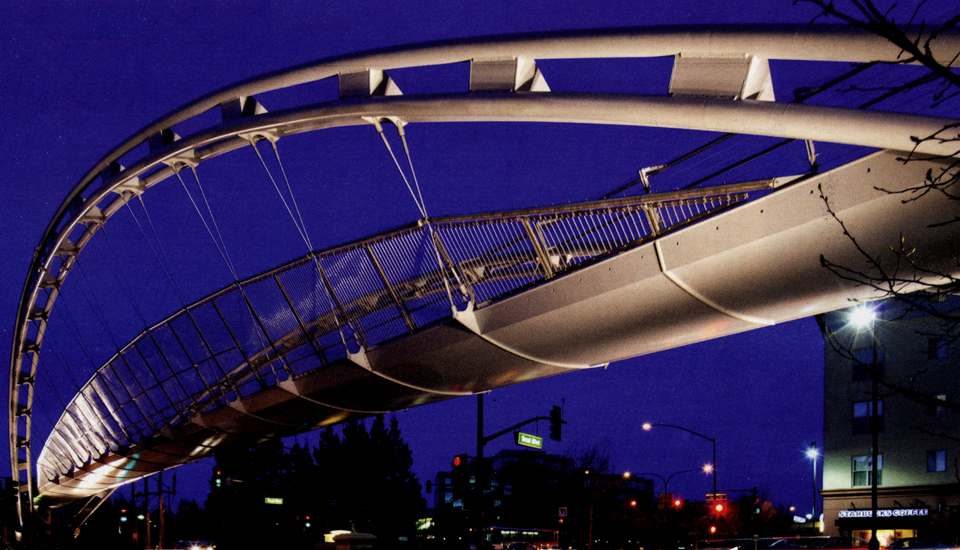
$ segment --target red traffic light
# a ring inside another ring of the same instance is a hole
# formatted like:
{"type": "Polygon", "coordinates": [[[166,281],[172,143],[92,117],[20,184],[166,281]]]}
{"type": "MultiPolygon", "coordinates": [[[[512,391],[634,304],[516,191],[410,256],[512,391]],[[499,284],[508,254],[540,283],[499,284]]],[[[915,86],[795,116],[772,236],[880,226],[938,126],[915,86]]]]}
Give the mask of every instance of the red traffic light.
{"type": "Polygon", "coordinates": [[[459,467],[461,464],[461,456],[457,455],[459,456],[455,456],[452,463],[454,467],[459,467]]]}

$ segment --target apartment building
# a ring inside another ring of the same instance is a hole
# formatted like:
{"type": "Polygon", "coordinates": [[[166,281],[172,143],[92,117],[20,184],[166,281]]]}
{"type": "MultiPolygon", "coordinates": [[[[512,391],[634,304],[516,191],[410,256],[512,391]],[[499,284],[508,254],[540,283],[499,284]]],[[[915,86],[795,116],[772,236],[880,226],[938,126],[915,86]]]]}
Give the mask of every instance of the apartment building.
{"type": "MultiPolygon", "coordinates": [[[[954,406],[960,395],[960,343],[945,336],[945,326],[934,316],[919,314],[889,302],[869,305],[875,316],[864,316],[857,325],[855,307],[818,317],[825,340],[823,504],[824,534],[849,535],[870,539],[872,523],[871,499],[873,468],[871,417],[874,408],[872,372],[879,372],[876,406],[878,421],[878,507],[876,527],[881,544],[903,537],[924,536],[955,544],[960,533],[960,413],[954,406]]],[[[960,298],[931,304],[944,313],[960,306],[960,298]]]]}

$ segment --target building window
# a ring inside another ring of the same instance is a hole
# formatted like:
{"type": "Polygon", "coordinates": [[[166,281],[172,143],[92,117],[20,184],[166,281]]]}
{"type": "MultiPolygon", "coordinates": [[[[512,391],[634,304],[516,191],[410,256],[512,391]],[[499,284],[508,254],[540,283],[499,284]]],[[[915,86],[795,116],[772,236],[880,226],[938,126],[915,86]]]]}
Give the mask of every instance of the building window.
{"type": "Polygon", "coordinates": [[[927,355],[930,360],[946,358],[948,356],[947,341],[944,337],[933,337],[928,339],[928,346],[927,355]]]}
{"type": "Polygon", "coordinates": [[[927,452],[927,472],[942,472],[946,471],[946,450],[932,450],[927,452]]]}
{"type": "MultiPolygon", "coordinates": [[[[853,487],[858,487],[871,486],[872,482],[872,455],[859,455],[852,457],[852,483],[853,487]]],[[[877,484],[882,486],[882,455],[878,455],[878,473],[877,484]]]]}
{"type": "MultiPolygon", "coordinates": [[[[853,371],[852,382],[871,381],[870,375],[873,364],[873,346],[861,348],[853,350],[853,371]]],[[[885,352],[885,348],[881,346],[877,349],[878,355],[878,361],[877,368],[879,377],[882,378],[884,373],[885,352]]]]}
{"type": "MultiPolygon", "coordinates": [[[[944,405],[931,403],[927,403],[926,406],[926,414],[932,416],[939,416],[947,413],[947,409],[944,405]]],[[[936,401],[946,403],[948,400],[948,394],[936,394],[938,395],[932,396],[936,401]]]]}
{"type": "MultiPolygon", "coordinates": [[[[872,412],[872,400],[870,401],[862,401],[853,403],[853,435],[871,434],[870,424],[872,412]]],[[[883,400],[878,400],[878,404],[877,411],[878,431],[882,433],[884,426],[884,411],[883,400]]]]}

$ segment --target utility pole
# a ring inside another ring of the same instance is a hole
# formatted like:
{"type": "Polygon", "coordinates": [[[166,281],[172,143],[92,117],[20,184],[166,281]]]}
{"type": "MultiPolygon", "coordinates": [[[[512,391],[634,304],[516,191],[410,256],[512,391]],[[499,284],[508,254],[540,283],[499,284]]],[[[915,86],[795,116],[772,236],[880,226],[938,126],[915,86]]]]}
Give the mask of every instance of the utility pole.
{"type": "Polygon", "coordinates": [[[143,500],[144,531],[140,533],[139,514],[137,514],[136,532],[139,541],[142,535],[143,548],[150,550],[153,546],[151,532],[151,518],[150,499],[155,493],[158,497],[159,515],[157,548],[164,548],[166,544],[165,523],[166,508],[176,495],[176,477],[174,473],[171,489],[167,490],[164,486],[162,472],[159,472],[157,478],[157,488],[155,492],[151,492],[149,488],[149,477],[143,478],[143,488],[141,492],[136,492],[136,483],[131,484],[131,496],[133,508],[137,509],[137,498],[142,496],[143,500]],[[169,500],[164,500],[164,495],[170,496],[169,500]]]}
{"type": "Polygon", "coordinates": [[[165,548],[165,509],[163,496],[164,496],[162,476],[163,476],[163,471],[159,471],[157,479],[157,492],[158,496],[159,518],[158,548],[165,548]]]}
{"type": "Polygon", "coordinates": [[[150,494],[148,488],[149,477],[144,477],[143,482],[143,491],[145,515],[145,536],[144,540],[145,544],[144,548],[149,549],[152,547],[151,538],[151,517],[149,499],[150,494]]]}
{"type": "Polygon", "coordinates": [[[476,518],[476,530],[478,544],[483,538],[483,531],[485,504],[484,489],[481,485],[481,479],[486,479],[486,473],[481,474],[481,470],[485,468],[484,461],[484,447],[486,442],[483,433],[484,429],[483,422],[483,398],[484,394],[482,392],[477,394],[478,399],[477,404],[477,448],[474,477],[475,480],[474,487],[476,494],[476,510],[475,514],[476,518]]]}

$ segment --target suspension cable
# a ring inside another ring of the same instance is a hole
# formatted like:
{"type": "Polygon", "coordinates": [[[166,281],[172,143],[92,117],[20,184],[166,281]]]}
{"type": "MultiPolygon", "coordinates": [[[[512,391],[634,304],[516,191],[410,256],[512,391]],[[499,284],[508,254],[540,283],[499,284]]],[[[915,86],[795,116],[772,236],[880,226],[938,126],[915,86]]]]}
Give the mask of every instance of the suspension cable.
{"type": "Polygon", "coordinates": [[[176,294],[182,307],[186,307],[186,302],[181,290],[174,277],[171,269],[169,265],[169,260],[157,233],[156,228],[141,196],[138,197],[148,223],[156,239],[156,248],[147,235],[143,226],[131,207],[129,206],[129,202],[124,203],[139,229],[144,240],[150,248],[150,249],[176,294]]]}
{"type": "Polygon", "coordinates": [[[343,331],[344,325],[348,326],[353,333],[354,341],[360,342],[359,326],[355,326],[345,314],[343,319],[332,295],[333,289],[323,282],[325,279],[319,257],[315,254],[310,236],[293,192],[292,186],[285,170],[277,147],[273,139],[265,138],[270,142],[287,189],[290,196],[290,204],[285,198],[273,174],[256,144],[256,136],[250,136],[248,140],[259,160],[304,244],[317,272],[321,279],[321,286],[324,290],[329,310],[332,314],[345,351],[349,354],[349,349],[346,336],[343,331]],[[293,210],[289,205],[293,204],[293,210]]]}
{"type": "MultiPolygon", "coordinates": [[[[379,120],[374,120],[373,123],[385,146],[404,182],[420,213],[422,219],[429,220],[424,204],[422,200],[422,195],[418,200],[418,193],[415,193],[394,152],[389,142],[386,137],[379,120]]],[[[399,134],[403,137],[401,122],[395,121],[396,126],[399,134]]]]}
{"type": "Polygon", "coordinates": [[[216,231],[217,235],[215,236],[192,194],[188,188],[180,173],[180,169],[174,167],[174,172],[198,215],[203,225],[218,251],[231,274],[235,282],[239,278],[230,258],[214,215],[201,185],[195,168],[191,167],[197,186],[205,204],[212,223],[216,231]]]}
{"type": "Polygon", "coordinates": [[[98,244],[97,248],[101,254],[101,258],[108,264],[111,273],[138,317],[145,329],[149,326],[145,316],[137,301],[133,299],[132,292],[129,283],[129,279],[124,271],[122,262],[120,262],[115,249],[109,238],[104,226],[101,226],[99,230],[103,235],[103,240],[106,244],[98,244]],[[110,252],[110,257],[103,251],[104,245],[110,252]]]}
{"type": "MultiPolygon", "coordinates": [[[[877,64],[875,61],[858,65],[846,72],[816,87],[798,91],[792,103],[802,103],[818,94],[835,86],[842,82],[851,78],[877,64]]],[[[646,177],[652,176],[687,160],[739,134],[731,133],[725,133],[712,140],[689,151],[646,173],[646,177]]],[[[645,177],[641,176],[630,181],[613,190],[601,195],[601,200],[614,196],[643,182],[645,177]]],[[[728,170],[722,169],[719,174],[728,170]]]]}
{"type": "MultiPolygon", "coordinates": [[[[457,310],[456,304],[440,251],[438,243],[439,237],[428,215],[413,165],[411,156],[403,128],[403,122],[398,119],[388,119],[393,122],[402,141],[412,178],[416,187],[416,193],[411,185],[384,133],[379,119],[370,120],[374,125],[414,201],[421,215],[428,232],[438,265],[447,296],[453,311],[457,310]]],[[[450,265],[451,271],[462,288],[463,284],[454,266],[450,265]]]]}
{"type": "Polygon", "coordinates": [[[284,207],[309,251],[313,250],[311,241],[295,199],[290,183],[282,164],[276,145],[271,141],[283,178],[290,196],[290,203],[286,199],[281,191],[276,179],[268,167],[252,136],[249,141],[258,158],[273,186],[284,207]],[[291,208],[291,202],[293,206],[293,211],[291,208]]]}

